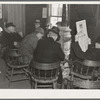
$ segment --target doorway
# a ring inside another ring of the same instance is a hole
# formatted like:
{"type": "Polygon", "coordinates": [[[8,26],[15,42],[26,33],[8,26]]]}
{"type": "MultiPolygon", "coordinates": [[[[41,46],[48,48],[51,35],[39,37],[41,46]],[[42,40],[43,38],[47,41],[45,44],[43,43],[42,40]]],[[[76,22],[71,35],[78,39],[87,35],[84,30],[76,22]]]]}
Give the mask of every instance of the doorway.
{"type": "Polygon", "coordinates": [[[41,26],[45,31],[46,22],[47,18],[42,18],[42,10],[45,6],[46,9],[47,5],[45,4],[30,4],[32,5],[28,4],[30,5],[26,4],[25,7],[25,17],[26,15],[25,20],[26,24],[25,28],[26,30],[25,29],[26,33],[27,34],[28,34],[34,31],[34,23],[36,19],[39,19],[41,22],[41,26]]]}

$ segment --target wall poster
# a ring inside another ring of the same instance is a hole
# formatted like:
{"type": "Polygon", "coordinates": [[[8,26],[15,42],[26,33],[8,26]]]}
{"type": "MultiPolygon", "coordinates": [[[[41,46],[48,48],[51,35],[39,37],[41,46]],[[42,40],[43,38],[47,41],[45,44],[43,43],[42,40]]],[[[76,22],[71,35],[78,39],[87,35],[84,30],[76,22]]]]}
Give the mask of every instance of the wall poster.
{"type": "Polygon", "coordinates": [[[2,4],[0,4],[0,19],[2,19],[2,4]]]}
{"type": "Polygon", "coordinates": [[[79,44],[83,52],[84,52],[88,49],[88,45],[91,44],[91,40],[88,36],[86,24],[86,20],[82,20],[77,22],[76,21],[76,25],[77,33],[75,37],[75,41],[78,41],[79,44]]]}

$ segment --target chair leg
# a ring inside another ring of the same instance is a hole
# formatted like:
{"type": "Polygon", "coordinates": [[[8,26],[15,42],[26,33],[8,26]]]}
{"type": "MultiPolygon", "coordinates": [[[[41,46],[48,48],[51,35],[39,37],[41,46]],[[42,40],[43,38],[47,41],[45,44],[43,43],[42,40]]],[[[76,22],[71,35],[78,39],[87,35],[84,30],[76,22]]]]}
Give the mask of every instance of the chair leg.
{"type": "Polygon", "coordinates": [[[72,81],[70,80],[67,79],[63,80],[62,88],[65,89],[71,89],[73,87],[71,87],[72,85],[72,81]]]}
{"type": "Polygon", "coordinates": [[[10,85],[11,84],[13,75],[14,69],[12,68],[10,77],[9,82],[9,87],[10,85]]]}
{"type": "Polygon", "coordinates": [[[62,82],[62,87],[60,88],[64,89],[65,88],[65,84],[63,83],[62,82]]]}
{"type": "Polygon", "coordinates": [[[73,82],[72,80],[70,84],[71,89],[74,89],[73,82]]]}
{"type": "Polygon", "coordinates": [[[37,82],[35,82],[34,87],[36,90],[37,88],[37,82]]]}
{"type": "Polygon", "coordinates": [[[31,79],[30,80],[31,89],[33,89],[33,83],[31,79]]]}
{"type": "Polygon", "coordinates": [[[70,88],[73,89],[74,89],[74,84],[73,86],[74,79],[72,74],[70,81],[71,79],[70,84],[70,88]]]}
{"type": "Polygon", "coordinates": [[[33,80],[31,79],[30,78],[31,89],[34,89],[35,88],[35,84],[33,80]]]}
{"type": "Polygon", "coordinates": [[[72,87],[72,82],[68,80],[67,85],[67,89],[71,89],[72,87]]]}
{"type": "Polygon", "coordinates": [[[53,82],[53,89],[57,89],[57,82],[53,82]]]}
{"type": "Polygon", "coordinates": [[[6,78],[8,70],[8,66],[7,65],[4,77],[4,81],[6,78]]]}

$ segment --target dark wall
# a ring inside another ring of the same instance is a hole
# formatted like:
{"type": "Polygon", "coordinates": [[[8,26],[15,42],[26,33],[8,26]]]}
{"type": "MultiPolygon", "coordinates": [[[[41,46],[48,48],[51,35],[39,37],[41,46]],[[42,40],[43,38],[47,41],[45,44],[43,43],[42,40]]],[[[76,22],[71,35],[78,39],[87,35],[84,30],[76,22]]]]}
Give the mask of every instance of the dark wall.
{"type": "Polygon", "coordinates": [[[2,27],[3,29],[4,25],[3,19],[0,19],[0,27],[2,27]]]}
{"type": "Polygon", "coordinates": [[[27,5],[29,4],[25,5],[25,12],[26,26],[26,34],[30,33],[34,31],[34,23],[36,19],[40,19],[41,20],[41,24],[42,28],[44,28],[45,30],[46,18],[42,18],[42,11],[43,7],[47,7],[47,5],[45,4],[39,4],[41,5],[37,4],[33,4],[29,5],[31,4],[27,5]]]}
{"type": "Polygon", "coordinates": [[[87,4],[83,5],[77,4],[79,5],[70,5],[70,26],[72,30],[72,34],[73,38],[74,41],[74,36],[76,33],[76,21],[84,20],[85,18],[86,21],[88,34],[92,41],[93,43],[97,37],[96,28],[97,22],[97,18],[96,20],[97,16],[96,18],[97,12],[97,5],[85,5],[87,4]]]}

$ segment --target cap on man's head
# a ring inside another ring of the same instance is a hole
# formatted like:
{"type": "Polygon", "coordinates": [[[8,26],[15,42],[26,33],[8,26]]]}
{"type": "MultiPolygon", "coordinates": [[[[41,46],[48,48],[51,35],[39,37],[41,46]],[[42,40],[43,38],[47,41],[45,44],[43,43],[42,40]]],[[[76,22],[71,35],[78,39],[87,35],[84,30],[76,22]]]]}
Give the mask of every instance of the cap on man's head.
{"type": "Polygon", "coordinates": [[[96,39],[95,43],[100,43],[100,36],[96,39]]]}
{"type": "Polygon", "coordinates": [[[36,21],[35,19],[35,23],[41,23],[39,19],[37,19],[36,21]]]}
{"type": "Polygon", "coordinates": [[[38,28],[37,27],[35,31],[37,35],[37,33],[40,33],[44,34],[44,32],[43,28],[39,27],[38,28]]]}
{"type": "Polygon", "coordinates": [[[12,26],[13,27],[17,27],[11,22],[8,23],[4,26],[7,28],[12,26]]]}
{"type": "Polygon", "coordinates": [[[51,31],[58,35],[57,42],[60,38],[60,33],[59,35],[60,29],[58,27],[54,26],[52,28],[48,30],[48,35],[50,31],[51,31]]]}

